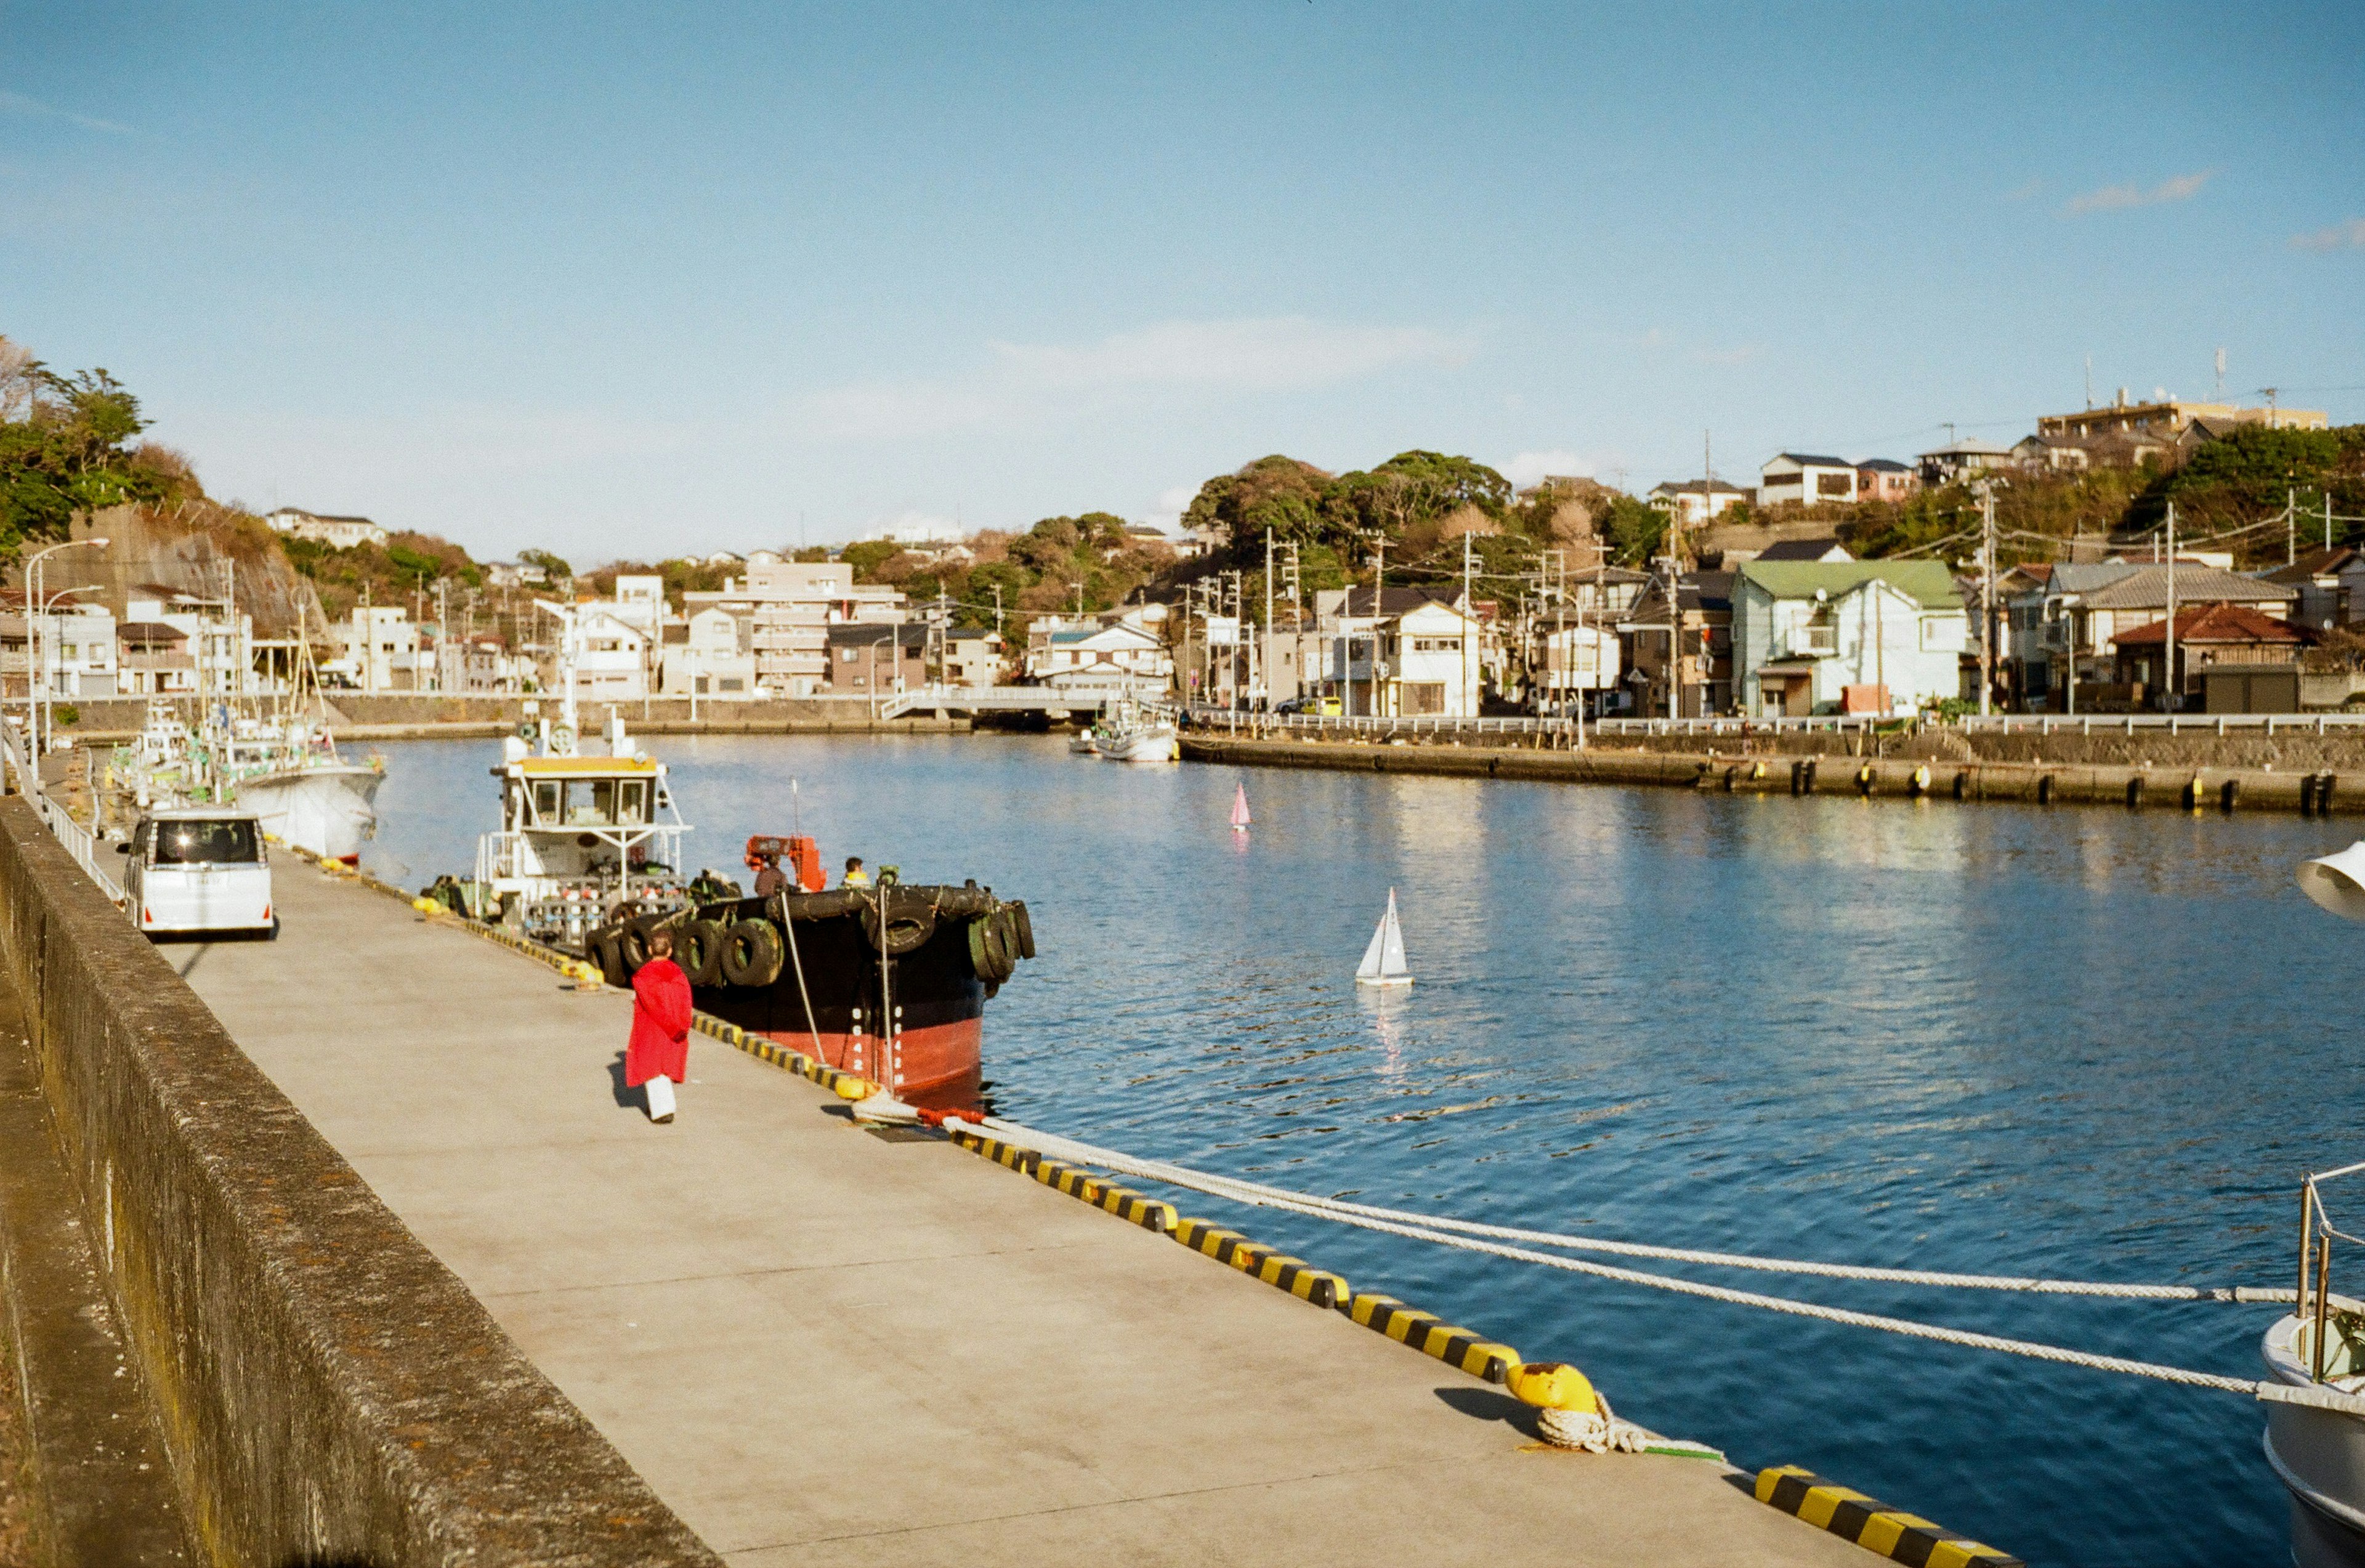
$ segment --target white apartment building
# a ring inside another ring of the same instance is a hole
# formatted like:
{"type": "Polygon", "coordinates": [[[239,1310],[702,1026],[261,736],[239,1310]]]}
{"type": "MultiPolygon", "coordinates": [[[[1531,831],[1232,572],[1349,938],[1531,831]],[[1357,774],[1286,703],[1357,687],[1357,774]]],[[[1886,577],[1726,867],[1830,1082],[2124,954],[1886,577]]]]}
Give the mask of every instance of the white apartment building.
{"type": "Polygon", "coordinates": [[[196,690],[207,697],[256,695],[275,689],[275,684],[259,677],[254,668],[255,644],[251,615],[230,613],[220,603],[183,597],[168,599],[134,596],[126,600],[125,626],[136,623],[163,624],[183,633],[182,652],[191,658],[196,690]]]}
{"type": "Polygon", "coordinates": [[[601,605],[613,617],[637,629],[653,641],[660,635],[667,615],[663,577],[652,575],[620,575],[615,578],[612,600],[601,605]]]}
{"type": "Polygon", "coordinates": [[[758,695],[751,624],[723,609],[710,606],[690,615],[686,625],[667,626],[661,662],[661,694],[671,697],[689,696],[732,700],[751,700],[758,695]]]}
{"type": "Polygon", "coordinates": [[[1855,502],[1858,498],[1859,471],[1854,462],[1835,456],[1784,452],[1762,465],[1756,504],[1761,510],[1785,504],[1813,504],[1821,502],[1855,502]]]}
{"type": "Polygon", "coordinates": [[[942,640],[942,678],[946,685],[967,687],[989,687],[1002,683],[1008,670],[1001,634],[988,629],[962,628],[945,632],[942,640]]]}
{"type": "Polygon", "coordinates": [[[575,693],[578,700],[601,701],[641,700],[649,695],[651,635],[619,616],[614,607],[602,601],[576,606],[577,626],[575,693]]]}
{"type": "Polygon", "coordinates": [[[22,687],[37,658],[28,634],[39,633],[39,689],[59,698],[114,696],[120,690],[115,616],[105,606],[64,600],[38,617],[8,616],[0,630],[0,669],[6,670],[9,687],[22,687]]]}
{"type": "Polygon", "coordinates": [[[763,694],[779,697],[812,696],[830,682],[827,630],[832,624],[855,623],[896,625],[905,618],[905,595],[892,587],[854,584],[854,567],[840,562],[799,563],[781,560],[766,551],[751,554],[745,577],[729,579],[723,589],[688,592],[683,599],[692,613],[709,608],[722,610],[748,622],[757,688],[763,694]]]}
{"type": "Polygon", "coordinates": [[[418,627],[410,622],[408,609],[398,606],[355,606],[345,622],[331,626],[337,655],[323,669],[324,676],[341,677],[357,690],[368,694],[418,689],[419,660],[418,627]]]}
{"type": "Polygon", "coordinates": [[[333,548],[351,548],[364,544],[383,545],[387,542],[388,531],[365,517],[312,513],[302,509],[282,508],[266,515],[265,521],[275,531],[297,538],[328,544],[333,548]]]}

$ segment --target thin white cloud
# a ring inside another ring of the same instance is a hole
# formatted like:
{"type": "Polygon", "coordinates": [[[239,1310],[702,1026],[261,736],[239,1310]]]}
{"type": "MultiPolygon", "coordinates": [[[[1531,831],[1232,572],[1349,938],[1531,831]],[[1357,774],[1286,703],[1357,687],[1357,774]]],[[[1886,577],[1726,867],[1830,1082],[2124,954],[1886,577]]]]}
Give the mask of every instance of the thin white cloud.
{"type": "Polygon", "coordinates": [[[29,118],[49,118],[62,120],[84,129],[119,135],[135,135],[130,127],[115,122],[59,108],[29,95],[0,89],[0,111],[29,118]]]}
{"type": "Polygon", "coordinates": [[[1750,344],[1726,349],[1704,349],[1694,351],[1691,357],[1698,363],[1713,365],[1738,365],[1754,359],[1762,351],[1762,345],[1750,344]]]}
{"type": "Polygon", "coordinates": [[[869,440],[930,435],[1074,407],[1098,397],[1132,392],[1264,393],[1308,390],[1409,366],[1448,366],[1466,363],[1475,350],[1472,339],[1418,327],[1370,327],[1321,322],[1302,316],[1158,323],[1079,345],[990,342],[991,363],[969,376],[831,388],[800,399],[792,410],[800,433],[826,440],[869,440]]]}
{"type": "Polygon", "coordinates": [[[1179,527],[1182,516],[1198,494],[1201,484],[1195,481],[1168,487],[1160,492],[1156,502],[1148,511],[1148,521],[1171,532],[1179,527]]]}
{"type": "Polygon", "coordinates": [[[2073,215],[2099,211],[2121,210],[2189,200],[2197,195],[2214,175],[2214,170],[2206,170],[2172,177],[2147,190],[2133,185],[2108,186],[2073,197],[2064,207],[2065,213],[2073,215]]]}
{"type": "Polygon", "coordinates": [[[1352,379],[1405,364],[1456,364],[1468,361],[1469,342],[1425,328],[1365,327],[1320,322],[1302,316],[1206,321],[1171,321],[1110,336],[1084,347],[994,342],[993,351],[1022,380],[1050,386],[1102,386],[1140,385],[1207,386],[1257,390],[1300,389],[1352,379]]]}
{"type": "Polygon", "coordinates": [[[1521,452],[1498,471],[1518,488],[1527,488],[1539,483],[1547,476],[1592,477],[1595,472],[1594,464],[1574,452],[1564,448],[1540,452],[1521,452]]]}
{"type": "Polygon", "coordinates": [[[2365,218],[2359,218],[2308,234],[2293,236],[2291,241],[2292,248],[2315,252],[2328,252],[2345,249],[2365,249],[2365,218]]]}

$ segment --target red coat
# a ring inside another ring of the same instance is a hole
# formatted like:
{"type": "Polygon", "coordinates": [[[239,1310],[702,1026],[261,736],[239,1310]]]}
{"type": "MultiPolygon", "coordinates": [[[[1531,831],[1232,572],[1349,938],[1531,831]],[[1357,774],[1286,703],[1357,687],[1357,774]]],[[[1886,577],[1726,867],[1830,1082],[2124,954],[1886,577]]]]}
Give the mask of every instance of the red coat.
{"type": "Polygon", "coordinates": [[[654,958],[641,967],[632,978],[635,1000],[633,1025],[626,1053],[626,1083],[635,1087],[660,1074],[678,1083],[686,1079],[687,1038],[694,1011],[690,985],[681,969],[669,958],[654,958]]]}

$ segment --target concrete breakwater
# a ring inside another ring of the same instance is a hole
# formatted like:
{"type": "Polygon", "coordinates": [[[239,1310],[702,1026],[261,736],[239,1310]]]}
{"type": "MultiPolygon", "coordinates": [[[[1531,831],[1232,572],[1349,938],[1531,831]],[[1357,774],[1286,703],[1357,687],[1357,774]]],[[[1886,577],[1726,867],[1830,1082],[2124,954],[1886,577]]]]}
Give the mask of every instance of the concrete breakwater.
{"type": "Polygon", "coordinates": [[[1554,751],[1530,745],[1471,745],[1235,738],[1185,734],[1181,744],[1187,761],[1586,783],[1642,785],[1755,793],[1845,795],[2044,804],[2106,804],[2225,811],[2270,810],[2342,814],[2365,812],[2365,767],[2345,778],[2337,772],[2163,765],[1954,760],[1898,756],[1588,748],[1554,751]]]}
{"type": "MultiPolygon", "coordinates": [[[[20,797],[0,801],[0,962],[22,993],[37,1068],[65,1165],[93,1223],[100,1273],[131,1361],[158,1414],[175,1490],[206,1559],[221,1563],[517,1564],[714,1564],[718,1560],[683,1526],[244,1054],[167,960],[81,874],[20,797]]],[[[322,1010],[338,1005],[334,986],[315,991],[322,1010]]]]}

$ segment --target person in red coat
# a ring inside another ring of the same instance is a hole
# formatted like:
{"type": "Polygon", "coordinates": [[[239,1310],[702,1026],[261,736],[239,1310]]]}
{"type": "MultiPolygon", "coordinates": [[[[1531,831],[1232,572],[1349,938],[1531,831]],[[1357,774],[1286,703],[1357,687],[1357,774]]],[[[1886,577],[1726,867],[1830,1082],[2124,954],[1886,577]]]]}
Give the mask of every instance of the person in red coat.
{"type": "Polygon", "coordinates": [[[648,938],[649,959],[633,974],[634,1011],[626,1053],[627,1086],[644,1086],[646,1107],[652,1123],[671,1123],[676,1111],[673,1086],[686,1077],[688,1038],[693,1013],[691,988],[682,969],[671,959],[672,934],[659,930],[648,938]]]}

